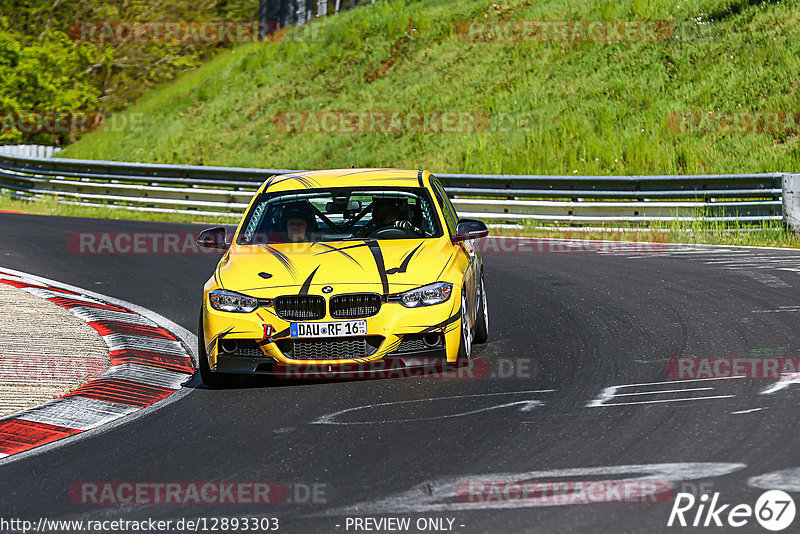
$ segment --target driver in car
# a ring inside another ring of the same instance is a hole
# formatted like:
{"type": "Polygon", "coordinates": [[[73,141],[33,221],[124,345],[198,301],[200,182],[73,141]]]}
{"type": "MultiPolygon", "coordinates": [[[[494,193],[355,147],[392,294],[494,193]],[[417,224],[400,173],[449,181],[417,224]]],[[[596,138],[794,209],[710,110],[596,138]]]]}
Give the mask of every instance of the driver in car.
{"type": "Polygon", "coordinates": [[[383,230],[393,228],[404,230],[411,235],[420,235],[423,233],[408,220],[407,205],[405,199],[389,198],[375,198],[372,207],[372,220],[370,223],[372,230],[371,235],[383,230]]]}

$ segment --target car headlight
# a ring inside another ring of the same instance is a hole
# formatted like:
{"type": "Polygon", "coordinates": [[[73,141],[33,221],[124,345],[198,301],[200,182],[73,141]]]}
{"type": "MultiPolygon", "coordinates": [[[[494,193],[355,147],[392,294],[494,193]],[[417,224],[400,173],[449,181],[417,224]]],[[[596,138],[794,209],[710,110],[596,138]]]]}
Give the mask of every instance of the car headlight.
{"type": "Polygon", "coordinates": [[[392,296],[391,300],[399,302],[405,307],[410,308],[433,305],[445,302],[449,299],[452,291],[452,284],[441,282],[430,284],[416,289],[401,293],[392,296]]]}
{"type": "Polygon", "coordinates": [[[255,298],[229,291],[223,290],[213,290],[209,292],[209,301],[212,308],[219,311],[231,312],[248,313],[256,310],[259,306],[259,300],[255,298]]]}

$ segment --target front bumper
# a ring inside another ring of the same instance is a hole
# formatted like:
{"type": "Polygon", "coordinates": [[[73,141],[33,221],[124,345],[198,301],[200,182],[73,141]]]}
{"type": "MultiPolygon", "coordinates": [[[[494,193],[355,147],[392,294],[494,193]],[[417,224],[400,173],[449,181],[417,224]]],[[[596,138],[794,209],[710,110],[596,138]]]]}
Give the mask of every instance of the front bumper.
{"type": "MultiPolygon", "coordinates": [[[[377,315],[366,318],[370,350],[364,357],[344,358],[334,353],[327,359],[297,359],[292,357],[290,330],[290,321],[283,320],[270,308],[261,308],[251,313],[239,313],[221,312],[210,307],[206,293],[203,309],[203,337],[210,368],[216,372],[275,375],[278,368],[281,374],[288,369],[319,369],[331,372],[357,368],[360,372],[370,366],[381,372],[391,366],[413,367],[422,362],[422,368],[428,365],[427,360],[449,363],[456,362],[460,339],[460,300],[453,298],[442,304],[417,308],[406,308],[395,302],[383,303],[377,315]],[[404,346],[403,341],[427,334],[439,334],[442,343],[435,347],[422,347],[418,343],[411,347],[404,346]],[[257,349],[242,354],[221,349],[224,341],[229,345],[234,341],[257,349]]],[[[328,322],[338,320],[327,316],[318,322],[328,322]]],[[[334,338],[341,341],[354,338],[334,338]]]]}

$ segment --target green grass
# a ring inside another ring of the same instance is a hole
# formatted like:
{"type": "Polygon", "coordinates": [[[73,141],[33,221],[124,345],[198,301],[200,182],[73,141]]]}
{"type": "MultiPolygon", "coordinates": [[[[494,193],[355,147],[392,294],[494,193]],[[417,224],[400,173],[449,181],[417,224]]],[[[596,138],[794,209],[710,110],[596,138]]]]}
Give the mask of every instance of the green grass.
{"type": "Polygon", "coordinates": [[[664,224],[654,224],[646,228],[629,225],[623,225],[613,228],[596,228],[584,229],[525,225],[521,230],[504,229],[491,231],[494,234],[584,240],[597,240],[701,244],[794,248],[800,248],[800,235],[786,230],[780,222],[768,221],[758,225],[741,226],[711,222],[695,221],[675,222],[664,224]]]}
{"type": "MultiPolygon", "coordinates": [[[[735,0],[594,0],[530,2],[504,0],[394,0],[375,3],[291,30],[278,42],[244,45],[221,54],[202,67],[143,96],[115,124],[138,124],[137,128],[91,133],[65,150],[65,157],[182,164],[311,169],[357,166],[424,168],[438,172],[592,175],[728,173],[797,171],[800,158],[797,127],[775,134],[679,133],[671,125],[669,116],[682,111],[794,110],[799,97],[800,41],[794,37],[800,24],[800,0],[781,1],[735,0]],[[459,37],[456,27],[469,21],[524,20],[666,20],[680,24],[697,18],[712,21],[701,26],[713,39],[677,39],[646,43],[474,43],[459,37]],[[372,111],[463,111],[517,119],[512,128],[501,131],[440,134],[407,133],[286,133],[275,118],[288,111],[372,111]]],[[[519,231],[527,235],[605,239],[624,239],[797,247],[798,237],[771,223],[755,230],[710,223],[655,224],[649,233],[633,227],[585,232],[525,226],[519,231]]],[[[68,207],[52,203],[47,209],[59,213],[166,220],[203,220],[193,216],[68,207]]]]}
{"type": "Polygon", "coordinates": [[[314,39],[285,39],[279,43],[242,45],[218,56],[203,67],[144,96],[126,112],[141,119],[141,129],[91,133],[65,151],[65,157],[274,168],[322,168],[358,166],[396,166],[446,172],[561,174],[663,174],[792,171],[800,167],[797,128],[778,134],[683,134],[670,129],[669,114],[689,110],[793,110],[799,98],[800,42],[795,37],[800,21],[799,1],[755,2],[748,0],[600,0],[532,2],[475,0],[444,2],[436,0],[381,1],[311,24],[314,39]],[[645,43],[469,43],[457,35],[456,24],[472,20],[588,20],[643,19],[682,22],[711,13],[715,20],[708,27],[714,40],[692,39],[645,43]],[[466,111],[495,116],[511,113],[523,120],[513,131],[439,134],[403,133],[329,134],[281,132],[274,119],[280,112],[317,110],[466,111]]]}
{"type": "Polygon", "coordinates": [[[110,206],[85,206],[63,203],[54,198],[45,197],[35,200],[24,200],[13,198],[6,193],[0,192],[0,212],[4,211],[17,212],[31,214],[116,219],[161,221],[172,222],[196,222],[228,224],[239,223],[235,217],[222,217],[184,213],[149,212],[132,210],[110,206]]]}

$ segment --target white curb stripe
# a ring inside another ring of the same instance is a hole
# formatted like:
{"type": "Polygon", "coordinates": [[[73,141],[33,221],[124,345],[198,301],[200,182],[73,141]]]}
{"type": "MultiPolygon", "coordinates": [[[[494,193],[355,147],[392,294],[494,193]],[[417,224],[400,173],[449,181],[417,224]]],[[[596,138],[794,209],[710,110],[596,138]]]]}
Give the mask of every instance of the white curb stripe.
{"type": "Polygon", "coordinates": [[[182,384],[190,379],[192,375],[187,373],[183,373],[135,363],[128,363],[110,367],[100,378],[120,379],[148,385],[178,390],[182,387],[182,384]]]}
{"type": "Polygon", "coordinates": [[[54,425],[79,430],[89,430],[139,410],[138,407],[128,406],[82,397],[68,397],[54,400],[37,407],[32,408],[14,416],[17,419],[54,425]]]}
{"type": "Polygon", "coordinates": [[[75,307],[68,310],[74,315],[86,322],[111,321],[147,326],[157,326],[155,323],[144,317],[137,314],[91,307],[75,307]]]}
{"type": "Polygon", "coordinates": [[[0,271],[0,278],[9,280],[14,281],[18,281],[23,282],[30,283],[30,281],[25,281],[22,277],[10,274],[8,274],[2,271],[0,271]]]}
{"type": "Polygon", "coordinates": [[[69,294],[57,291],[38,288],[27,287],[21,289],[33,295],[41,297],[45,299],[60,298],[67,298],[73,300],[93,303],[98,304],[103,304],[103,303],[95,299],[78,295],[69,294]]]}
{"type": "Polygon", "coordinates": [[[144,336],[114,333],[102,336],[110,351],[127,349],[160,352],[181,356],[187,356],[186,351],[179,342],[167,339],[144,336]]]}
{"type": "Polygon", "coordinates": [[[1,453],[0,454],[0,458],[3,458],[8,456],[7,454],[1,453]]]}

